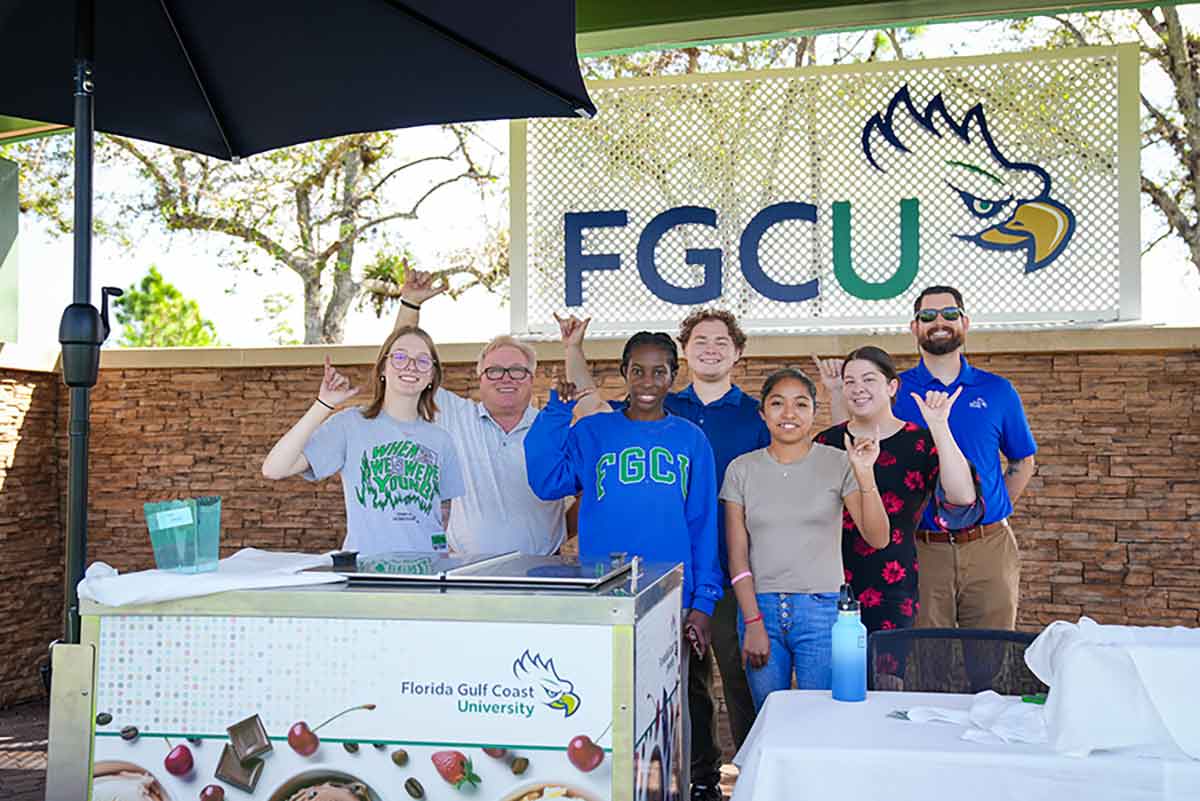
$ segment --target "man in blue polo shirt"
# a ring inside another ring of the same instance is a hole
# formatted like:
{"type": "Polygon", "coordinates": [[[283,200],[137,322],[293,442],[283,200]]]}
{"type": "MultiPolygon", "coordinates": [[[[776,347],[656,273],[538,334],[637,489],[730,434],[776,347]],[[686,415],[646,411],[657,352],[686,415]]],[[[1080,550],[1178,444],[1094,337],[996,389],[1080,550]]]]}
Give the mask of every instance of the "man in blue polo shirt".
{"type": "MultiPolygon", "coordinates": [[[[722,483],[727,466],[738,456],[769,445],[770,435],[759,413],[759,402],[732,383],[731,374],[745,347],[746,337],[731,312],[704,308],[691,314],[681,323],[679,337],[693,382],[681,391],[669,394],[664,405],[668,412],[690,420],[703,430],[713,448],[718,486],[722,483]]],[[[718,518],[719,553],[726,589],[711,618],[711,644],[722,679],[723,691],[736,749],[741,747],[754,721],[754,707],[745,676],[736,627],[738,603],[728,588],[728,569],[723,509],[718,518]]],[[[696,801],[719,801],[721,756],[716,706],[712,697],[713,657],[707,653],[702,660],[689,650],[688,702],[691,724],[691,800],[696,801]]],[[[570,317],[559,321],[567,354],[567,377],[582,393],[595,387],[582,347],[587,321],[570,317]]],[[[577,414],[586,414],[603,403],[593,396],[580,402],[583,407],[577,414]]]]}
{"type": "Polygon", "coordinates": [[[962,386],[963,393],[954,406],[949,421],[955,440],[978,473],[985,513],[980,525],[959,531],[939,531],[927,507],[917,533],[920,599],[917,626],[1013,629],[1016,623],[1020,570],[1017,543],[1008,519],[1034,472],[1036,446],[1018,393],[1007,379],[970,365],[962,353],[969,322],[959,290],[945,285],[925,288],[914,302],[914,318],[909,325],[921,351],[921,362],[902,374],[894,408],[897,417],[919,424],[923,421],[910,392],[923,396],[928,389],[952,393],[962,386]],[[1000,454],[1007,460],[1007,468],[1002,470],[1000,454]]]}

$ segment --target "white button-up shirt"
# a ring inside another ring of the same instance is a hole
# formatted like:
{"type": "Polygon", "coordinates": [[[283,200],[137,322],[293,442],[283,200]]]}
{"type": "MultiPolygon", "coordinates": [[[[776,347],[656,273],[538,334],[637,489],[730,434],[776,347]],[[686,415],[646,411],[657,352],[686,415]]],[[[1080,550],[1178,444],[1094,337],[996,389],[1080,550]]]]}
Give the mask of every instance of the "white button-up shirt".
{"type": "Polygon", "coordinates": [[[434,396],[439,410],[434,422],[449,432],[457,447],[467,492],[453,501],[447,539],[453,550],[464,553],[497,553],[511,551],[544,555],[557,551],[565,536],[566,500],[548,502],[538,499],[529,487],[525,462],[524,439],[538,412],[531,405],[511,432],[506,432],[495,422],[482,403],[470,400],[440,388],[434,396]]]}

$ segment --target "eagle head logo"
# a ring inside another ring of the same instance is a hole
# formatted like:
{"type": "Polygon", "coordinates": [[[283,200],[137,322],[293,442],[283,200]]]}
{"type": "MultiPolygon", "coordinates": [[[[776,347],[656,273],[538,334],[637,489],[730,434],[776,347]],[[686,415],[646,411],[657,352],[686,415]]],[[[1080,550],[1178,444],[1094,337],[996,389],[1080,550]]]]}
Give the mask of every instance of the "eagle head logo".
{"type": "Polygon", "coordinates": [[[869,164],[879,173],[891,174],[893,181],[904,176],[938,176],[945,197],[922,199],[923,211],[927,202],[933,207],[926,218],[949,228],[948,235],[989,250],[1025,252],[1025,273],[1041,269],[1057,259],[1070,242],[1076,223],[1073,211],[1051,195],[1051,178],[1047,171],[1036,164],[1012,161],[1001,152],[990,132],[982,103],[974,105],[958,120],[947,109],[941,93],[934,95],[922,111],[915,106],[906,84],[895,93],[885,111],[874,114],[862,129],[862,148],[869,164]]]}
{"type": "Polygon", "coordinates": [[[536,696],[549,708],[563,711],[565,717],[570,717],[576,712],[581,703],[580,699],[574,692],[573,682],[558,676],[552,659],[547,660],[538,655],[531,655],[528,648],[513,665],[513,673],[517,679],[534,688],[536,696]]]}

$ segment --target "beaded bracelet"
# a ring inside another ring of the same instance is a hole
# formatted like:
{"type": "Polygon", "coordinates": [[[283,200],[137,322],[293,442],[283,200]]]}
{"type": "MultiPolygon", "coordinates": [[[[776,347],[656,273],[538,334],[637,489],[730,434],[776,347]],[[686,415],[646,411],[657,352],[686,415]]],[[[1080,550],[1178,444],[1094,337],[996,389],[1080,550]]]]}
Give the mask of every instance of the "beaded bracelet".
{"type": "Polygon", "coordinates": [[[745,620],[743,624],[747,626],[753,623],[763,621],[764,617],[762,613],[761,613],[753,617],[745,620]]]}
{"type": "Polygon", "coordinates": [[[739,581],[743,579],[748,577],[752,577],[752,573],[749,571],[744,571],[731,579],[731,586],[734,585],[739,581]]]}

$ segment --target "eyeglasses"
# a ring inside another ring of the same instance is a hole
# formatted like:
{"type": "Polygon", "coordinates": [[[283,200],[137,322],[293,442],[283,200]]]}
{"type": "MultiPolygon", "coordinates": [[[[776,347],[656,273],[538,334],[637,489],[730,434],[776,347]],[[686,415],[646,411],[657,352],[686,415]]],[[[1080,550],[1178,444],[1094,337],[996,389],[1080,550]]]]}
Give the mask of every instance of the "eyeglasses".
{"type": "Polygon", "coordinates": [[[915,314],[915,319],[922,323],[932,323],[937,319],[939,315],[947,322],[951,322],[959,320],[964,314],[963,309],[953,306],[937,309],[923,309],[915,314]]]}
{"type": "Polygon", "coordinates": [[[483,370],[483,375],[493,381],[498,381],[507,376],[513,380],[518,382],[523,381],[532,375],[531,371],[525,366],[516,366],[506,367],[494,366],[488,367],[483,370]]]}
{"type": "Polygon", "coordinates": [[[427,354],[419,354],[415,356],[410,356],[405,350],[396,350],[389,355],[389,360],[393,367],[398,370],[402,370],[411,365],[411,368],[421,373],[426,373],[431,371],[435,363],[431,356],[427,354]]]}

